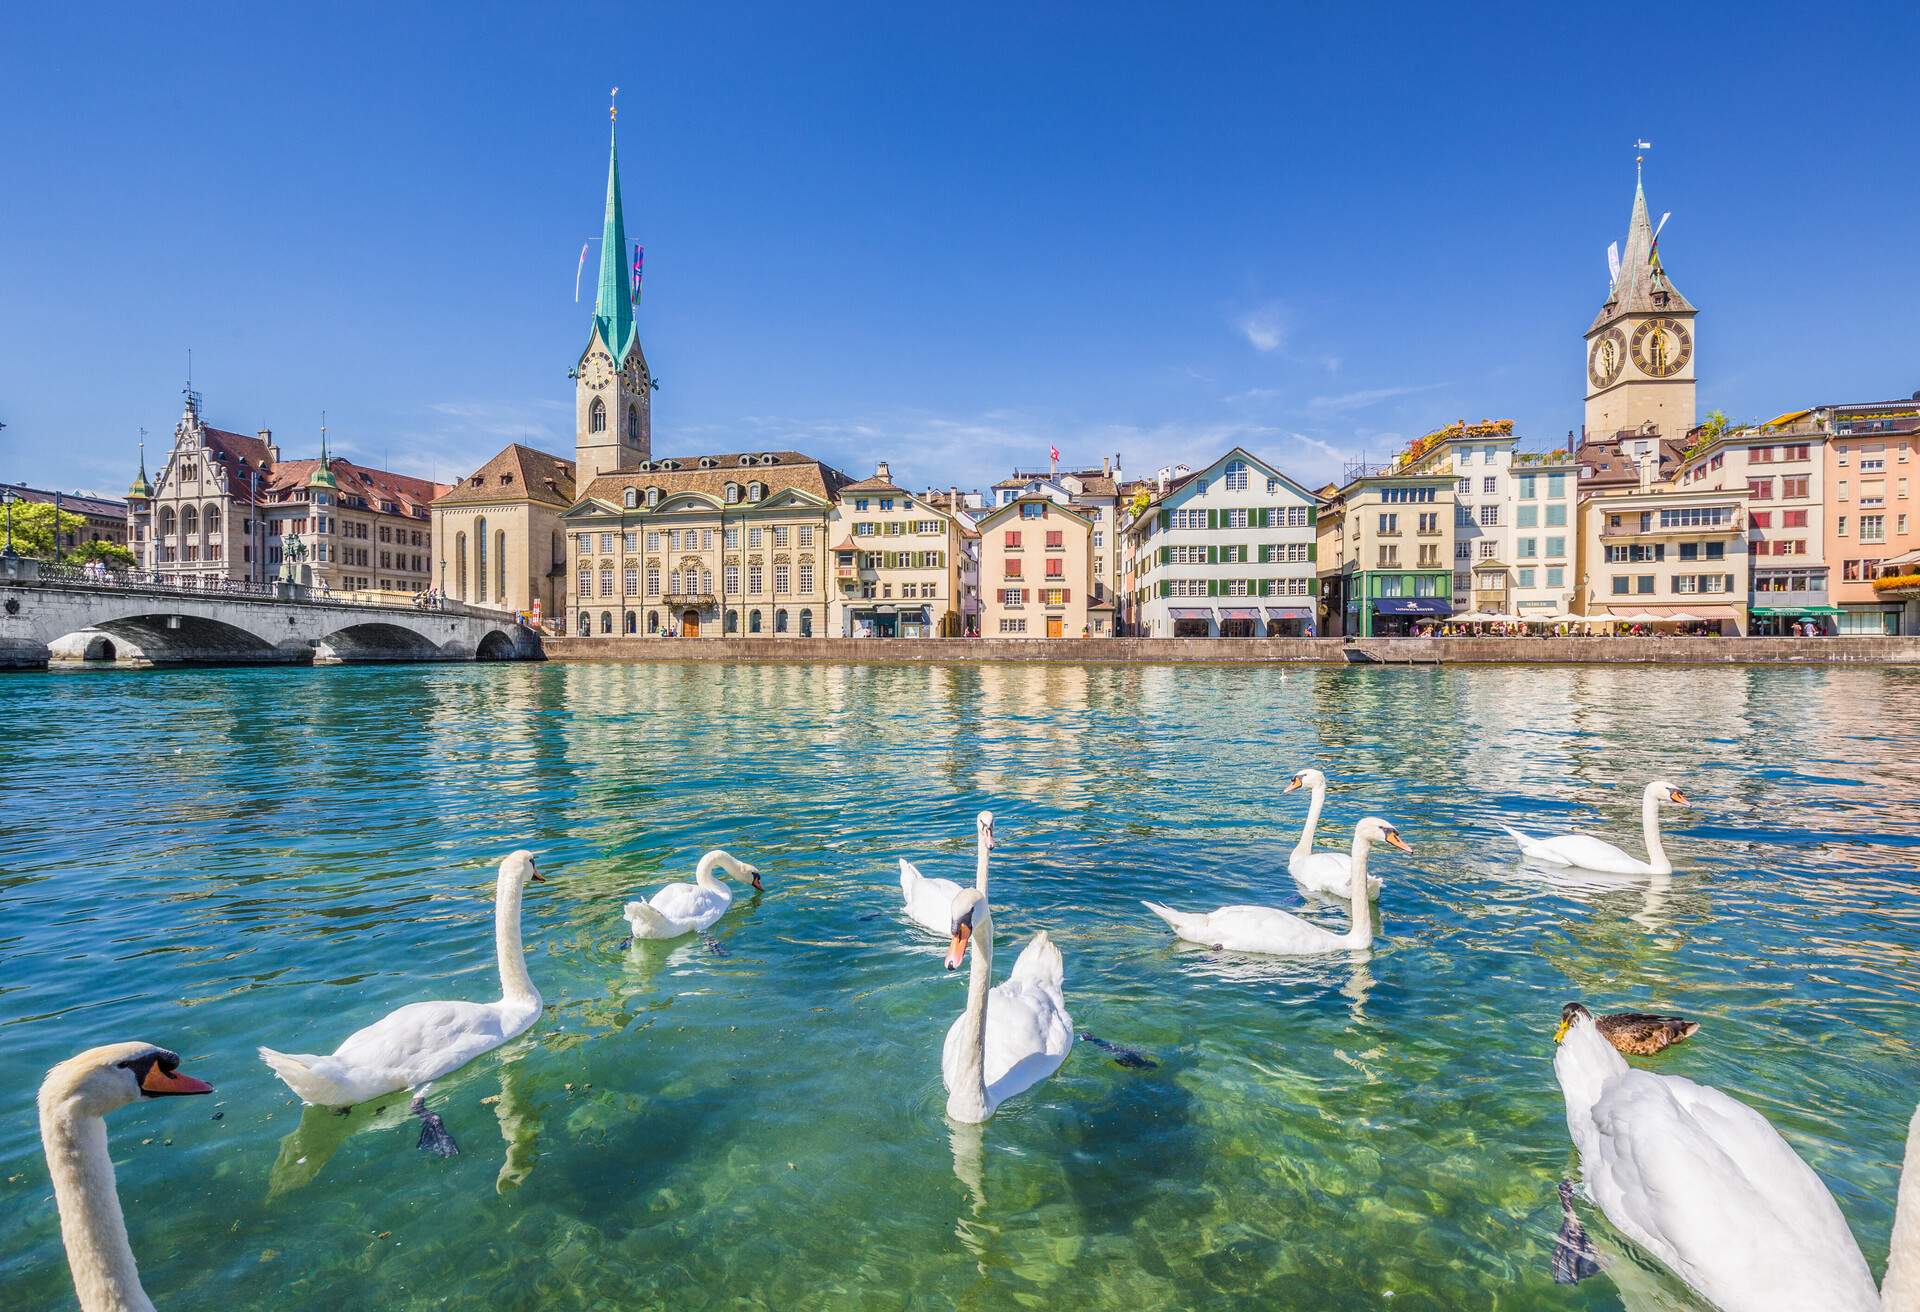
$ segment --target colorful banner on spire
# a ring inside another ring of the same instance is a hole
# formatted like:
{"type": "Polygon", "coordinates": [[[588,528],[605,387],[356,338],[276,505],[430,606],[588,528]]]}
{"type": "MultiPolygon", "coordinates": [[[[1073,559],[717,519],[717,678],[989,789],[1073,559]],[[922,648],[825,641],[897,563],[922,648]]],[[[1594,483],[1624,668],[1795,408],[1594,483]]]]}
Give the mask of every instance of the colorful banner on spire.
{"type": "Polygon", "coordinates": [[[640,301],[643,277],[644,247],[635,242],[632,269],[632,281],[631,298],[633,305],[637,307],[640,301]]]}

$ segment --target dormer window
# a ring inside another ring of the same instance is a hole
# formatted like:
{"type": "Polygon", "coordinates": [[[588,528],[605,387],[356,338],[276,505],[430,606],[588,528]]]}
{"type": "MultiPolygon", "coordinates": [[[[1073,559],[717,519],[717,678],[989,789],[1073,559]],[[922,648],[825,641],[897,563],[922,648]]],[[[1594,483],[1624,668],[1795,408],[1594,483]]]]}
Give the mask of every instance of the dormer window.
{"type": "Polygon", "coordinates": [[[629,488],[624,491],[623,504],[626,509],[633,509],[638,507],[638,494],[636,489],[629,488]]]}
{"type": "Polygon", "coordinates": [[[700,469],[708,469],[713,467],[718,463],[711,457],[703,457],[698,461],[700,469]]]}
{"type": "Polygon", "coordinates": [[[757,502],[765,496],[764,484],[755,480],[748,485],[748,499],[757,502]]]}
{"type": "Polygon", "coordinates": [[[738,459],[738,464],[743,467],[752,465],[754,461],[754,457],[747,454],[742,454],[738,459]]]}
{"type": "Polygon", "coordinates": [[[729,504],[739,503],[741,490],[740,484],[731,481],[725,485],[725,501],[729,504]]]}
{"type": "Polygon", "coordinates": [[[653,467],[653,463],[649,460],[643,460],[638,463],[636,467],[639,471],[646,472],[651,471],[653,467]]]}
{"type": "Polygon", "coordinates": [[[649,488],[647,491],[646,503],[649,508],[653,508],[658,506],[660,502],[660,489],[656,488],[649,488]]]}
{"type": "Polygon", "coordinates": [[[760,462],[763,465],[772,465],[777,463],[777,457],[769,453],[761,455],[760,462]]]}

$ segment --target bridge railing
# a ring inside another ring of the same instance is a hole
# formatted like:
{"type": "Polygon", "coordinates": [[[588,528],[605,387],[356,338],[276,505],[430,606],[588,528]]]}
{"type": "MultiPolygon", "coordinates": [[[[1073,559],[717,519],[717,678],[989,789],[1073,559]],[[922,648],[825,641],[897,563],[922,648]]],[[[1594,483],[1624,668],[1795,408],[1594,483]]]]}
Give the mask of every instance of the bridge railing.
{"type": "Polygon", "coordinates": [[[217,575],[191,576],[140,569],[116,569],[102,565],[88,566],[56,565],[40,561],[34,575],[40,585],[87,588],[109,591],[157,592],[205,598],[234,598],[284,604],[318,605],[367,610],[383,610],[408,613],[429,612],[519,623],[518,615],[420,593],[407,603],[382,602],[301,587],[296,592],[281,584],[260,583],[217,575]]]}

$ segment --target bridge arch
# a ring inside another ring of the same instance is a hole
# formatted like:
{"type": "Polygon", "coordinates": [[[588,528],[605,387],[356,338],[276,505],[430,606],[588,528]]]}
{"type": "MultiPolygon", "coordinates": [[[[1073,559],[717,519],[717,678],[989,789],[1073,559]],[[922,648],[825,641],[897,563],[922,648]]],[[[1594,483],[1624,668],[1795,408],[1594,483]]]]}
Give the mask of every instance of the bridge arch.
{"type": "Polygon", "coordinates": [[[502,631],[495,628],[484,635],[475,651],[475,659],[479,661],[500,661],[517,659],[519,653],[514,639],[502,631]]]}
{"type": "Polygon", "coordinates": [[[155,664],[300,663],[311,659],[305,644],[295,641],[277,643],[238,625],[202,616],[164,612],[135,614],[94,621],[92,628],[111,638],[124,640],[155,664]]]}
{"type": "Polygon", "coordinates": [[[443,657],[442,648],[431,639],[406,626],[383,622],[360,622],[343,627],[326,635],[315,647],[315,659],[324,662],[387,662],[435,660],[443,657]]]}

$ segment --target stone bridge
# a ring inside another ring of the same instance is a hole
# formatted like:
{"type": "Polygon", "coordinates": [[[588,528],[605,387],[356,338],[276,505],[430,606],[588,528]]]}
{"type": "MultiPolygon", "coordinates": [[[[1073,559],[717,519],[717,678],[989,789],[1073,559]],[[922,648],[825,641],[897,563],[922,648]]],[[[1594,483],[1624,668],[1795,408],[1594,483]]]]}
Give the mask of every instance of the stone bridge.
{"type": "Polygon", "coordinates": [[[22,558],[0,557],[0,669],[45,669],[50,658],[162,665],[277,663],[287,664],[541,659],[539,635],[519,624],[513,614],[453,602],[431,609],[329,598],[294,584],[234,584],[207,590],[130,574],[95,577],[70,567],[55,567],[22,558]]]}

